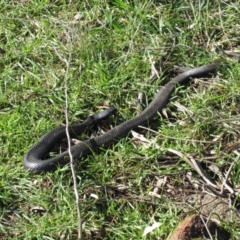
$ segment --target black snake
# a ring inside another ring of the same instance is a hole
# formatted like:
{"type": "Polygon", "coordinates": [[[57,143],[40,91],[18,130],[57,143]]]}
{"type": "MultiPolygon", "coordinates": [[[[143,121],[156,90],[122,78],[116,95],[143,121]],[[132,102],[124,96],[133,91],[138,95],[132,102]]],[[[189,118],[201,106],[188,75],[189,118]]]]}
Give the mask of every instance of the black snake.
{"type": "MultiPolygon", "coordinates": [[[[100,148],[101,147],[106,147],[112,144],[128,134],[133,129],[140,125],[145,125],[152,119],[166,106],[177,84],[183,84],[192,77],[201,77],[207,74],[215,72],[219,65],[217,62],[212,64],[203,66],[185,71],[174,78],[163,87],[161,88],[152,101],[145,109],[142,113],[131,119],[124,122],[103,134],[91,139],[89,139],[71,147],[71,151],[72,155],[75,160],[85,156],[92,151],[100,148]]],[[[31,148],[24,158],[24,167],[36,173],[44,172],[56,169],[59,166],[69,163],[69,153],[66,151],[56,156],[46,160],[41,160],[60,139],[67,136],[66,135],[65,127],[57,127],[43,136],[38,143],[31,148]]],[[[106,110],[96,114],[90,117],[81,124],[69,126],[69,134],[78,134],[83,132],[96,123],[107,117],[117,109],[113,108],[110,108],[106,110]]]]}

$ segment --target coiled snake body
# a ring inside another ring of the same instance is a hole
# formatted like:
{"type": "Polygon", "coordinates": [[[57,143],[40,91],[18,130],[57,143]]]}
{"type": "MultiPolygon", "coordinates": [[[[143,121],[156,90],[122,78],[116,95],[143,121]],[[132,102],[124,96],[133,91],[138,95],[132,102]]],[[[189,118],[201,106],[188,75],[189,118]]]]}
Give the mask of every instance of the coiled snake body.
{"type": "MultiPolygon", "coordinates": [[[[219,65],[217,62],[212,64],[203,66],[189,70],[180,74],[174,78],[163,87],[159,91],[150,104],[146,107],[144,111],[137,116],[124,122],[105,133],[92,139],[89,139],[71,147],[71,152],[74,159],[78,159],[85,156],[93,150],[95,150],[101,147],[106,147],[112,144],[128,134],[133,129],[141,125],[145,125],[152,119],[166,106],[175,88],[176,84],[183,84],[192,77],[200,77],[210,73],[214,73],[219,65]]],[[[37,144],[31,148],[24,158],[24,167],[36,173],[44,172],[56,169],[60,165],[64,165],[69,163],[69,153],[66,151],[56,156],[46,160],[40,160],[50,150],[58,140],[66,136],[65,127],[58,127],[43,136],[37,144]]],[[[102,112],[96,114],[90,117],[81,124],[69,126],[69,130],[70,134],[78,134],[83,132],[90,127],[117,110],[110,108],[102,112]]]]}

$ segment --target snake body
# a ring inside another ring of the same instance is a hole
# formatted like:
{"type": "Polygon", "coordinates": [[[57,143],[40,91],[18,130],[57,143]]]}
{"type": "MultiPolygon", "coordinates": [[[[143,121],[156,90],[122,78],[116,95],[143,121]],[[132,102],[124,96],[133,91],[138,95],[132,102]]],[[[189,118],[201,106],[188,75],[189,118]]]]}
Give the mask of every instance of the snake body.
{"type": "MultiPolygon", "coordinates": [[[[73,158],[78,159],[83,157],[89,153],[101,147],[107,147],[128,134],[133,129],[141,125],[145,125],[157,115],[166,105],[175,89],[176,85],[184,83],[192,77],[201,77],[207,74],[215,72],[219,65],[218,63],[212,63],[214,64],[206,65],[188,70],[178,75],[170,81],[163,87],[160,89],[150,104],[146,107],[144,111],[135,117],[120,124],[103,134],[91,139],[86,140],[70,148],[73,158]]],[[[66,151],[56,156],[46,160],[41,160],[44,156],[62,137],[66,137],[65,127],[57,127],[43,136],[37,144],[31,148],[24,158],[24,167],[36,173],[44,172],[54,170],[59,166],[69,163],[69,152],[66,151]]],[[[69,126],[69,130],[70,134],[78,134],[84,131],[97,122],[107,117],[112,113],[116,111],[113,107],[94,115],[81,124],[69,126]]]]}

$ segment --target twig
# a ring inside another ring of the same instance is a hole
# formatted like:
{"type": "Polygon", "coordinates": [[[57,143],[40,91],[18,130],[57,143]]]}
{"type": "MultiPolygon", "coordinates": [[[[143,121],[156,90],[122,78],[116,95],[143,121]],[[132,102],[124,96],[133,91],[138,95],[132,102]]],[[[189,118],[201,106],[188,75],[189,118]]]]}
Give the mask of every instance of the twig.
{"type": "Polygon", "coordinates": [[[213,240],[213,238],[209,229],[206,222],[204,220],[202,215],[200,215],[200,217],[205,227],[207,232],[208,232],[210,239],[213,240]]]}
{"type": "Polygon", "coordinates": [[[181,158],[183,158],[195,171],[195,168],[191,161],[182,153],[179,151],[172,149],[168,149],[168,151],[175,154],[181,158]]]}
{"type": "Polygon", "coordinates": [[[221,190],[220,194],[222,194],[224,189],[224,185],[226,189],[232,194],[234,194],[234,190],[228,185],[227,181],[233,165],[234,163],[234,161],[231,165],[225,178],[224,177],[220,170],[218,166],[214,164],[211,164],[209,167],[209,169],[215,173],[219,178],[222,183],[221,190]]]}
{"type": "Polygon", "coordinates": [[[207,184],[208,185],[213,187],[214,188],[218,189],[218,187],[213,183],[208,175],[203,169],[199,163],[192,157],[191,156],[189,157],[192,164],[193,164],[194,168],[205,181],[207,184]]]}
{"type": "Polygon", "coordinates": [[[214,188],[218,189],[218,187],[213,183],[208,175],[203,169],[192,156],[186,157],[188,156],[186,156],[182,153],[178,151],[172,149],[168,149],[168,151],[173,153],[184,159],[195,171],[197,171],[198,174],[204,179],[207,184],[208,185],[213,187],[214,188]]]}
{"type": "Polygon", "coordinates": [[[223,188],[224,186],[231,192],[230,193],[234,194],[235,193],[234,191],[227,183],[228,179],[234,164],[235,164],[236,160],[239,159],[240,155],[238,151],[236,149],[234,152],[237,156],[231,164],[229,168],[223,181],[223,183],[221,189],[221,193],[223,192],[223,188]],[[231,190],[231,191],[229,190],[229,186],[231,190]]]}
{"type": "Polygon", "coordinates": [[[62,61],[66,63],[66,70],[64,78],[65,88],[65,109],[66,127],[66,131],[68,146],[68,151],[70,160],[70,164],[72,175],[74,192],[75,194],[76,204],[78,219],[78,240],[82,240],[83,239],[82,234],[82,221],[80,207],[80,201],[78,192],[77,187],[77,181],[74,164],[74,160],[71,151],[71,141],[69,131],[69,123],[68,118],[69,120],[68,113],[68,75],[71,61],[72,55],[72,44],[71,39],[69,35],[69,32],[67,32],[66,35],[68,38],[70,46],[70,50],[68,50],[68,58],[67,60],[62,57],[57,51],[55,48],[55,51],[56,53],[60,59],[62,61]]]}
{"type": "Polygon", "coordinates": [[[155,67],[155,63],[153,62],[152,58],[149,53],[149,51],[147,51],[148,56],[150,64],[151,64],[151,74],[150,79],[152,79],[156,76],[158,80],[160,78],[159,74],[155,67]]]}

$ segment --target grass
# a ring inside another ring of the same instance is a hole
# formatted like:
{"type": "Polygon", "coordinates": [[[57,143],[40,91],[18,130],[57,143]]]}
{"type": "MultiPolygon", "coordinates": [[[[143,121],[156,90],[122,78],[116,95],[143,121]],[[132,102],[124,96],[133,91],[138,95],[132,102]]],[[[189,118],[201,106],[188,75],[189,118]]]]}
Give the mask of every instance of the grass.
{"type": "MultiPolygon", "coordinates": [[[[67,65],[60,59],[67,59],[71,49],[72,59],[68,76],[69,117],[71,122],[80,122],[90,115],[112,105],[118,108],[118,116],[112,119],[113,126],[136,115],[138,111],[136,100],[139,92],[143,93],[146,105],[153,98],[158,88],[176,74],[173,70],[173,66],[192,67],[210,63],[222,56],[214,46],[218,45],[227,50],[236,50],[239,46],[240,24],[239,1],[159,1],[97,1],[93,0],[83,1],[12,1],[0,0],[1,15],[0,28],[0,47],[7,52],[0,55],[0,133],[0,233],[1,239],[76,239],[77,217],[71,173],[68,166],[51,173],[35,175],[26,171],[22,164],[23,156],[29,149],[43,134],[65,122],[64,77],[67,65]],[[156,75],[150,79],[152,66],[156,66],[160,79],[156,75]]],[[[218,157],[215,161],[222,166],[227,168],[231,159],[231,152],[226,155],[229,144],[234,144],[239,137],[239,120],[233,121],[239,114],[239,79],[240,73],[238,62],[230,61],[219,69],[219,78],[210,80],[210,83],[196,83],[188,88],[178,88],[166,109],[170,119],[158,117],[151,125],[158,133],[144,132],[145,137],[152,141],[151,145],[129,138],[124,138],[112,147],[84,158],[77,170],[78,178],[78,191],[80,195],[84,234],[93,239],[98,235],[103,239],[144,239],[143,235],[144,229],[156,221],[162,225],[144,238],[149,239],[166,239],[186,215],[179,204],[182,200],[180,194],[174,199],[165,187],[160,191],[161,198],[150,197],[148,192],[153,191],[158,177],[169,176],[172,186],[183,188],[183,177],[190,168],[183,160],[166,167],[159,158],[170,148],[189,154],[197,153],[198,157],[204,157],[211,151],[215,151],[218,157]],[[179,103],[188,110],[182,111],[175,105],[179,103]],[[213,142],[214,137],[222,135],[219,141],[213,142]]],[[[232,239],[240,239],[240,231],[238,223],[222,222],[232,232],[232,239]]],[[[236,186],[240,183],[239,162],[234,165],[231,177],[236,186]]],[[[189,214],[194,210],[189,208],[189,214]]]]}

